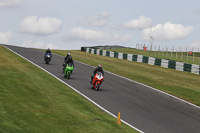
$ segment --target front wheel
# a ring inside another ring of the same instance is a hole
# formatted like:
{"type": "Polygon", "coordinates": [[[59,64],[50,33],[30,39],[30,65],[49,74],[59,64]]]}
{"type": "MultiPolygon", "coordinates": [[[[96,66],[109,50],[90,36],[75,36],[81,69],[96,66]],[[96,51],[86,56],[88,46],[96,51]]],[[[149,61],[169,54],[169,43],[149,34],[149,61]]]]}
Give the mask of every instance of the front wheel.
{"type": "Polygon", "coordinates": [[[49,59],[46,59],[46,64],[49,64],[49,59]]]}
{"type": "Polygon", "coordinates": [[[68,73],[67,71],[67,79],[69,79],[71,74],[70,70],[68,73]]]}
{"type": "Polygon", "coordinates": [[[96,87],[96,91],[99,91],[100,85],[100,83],[97,83],[96,87]]]}

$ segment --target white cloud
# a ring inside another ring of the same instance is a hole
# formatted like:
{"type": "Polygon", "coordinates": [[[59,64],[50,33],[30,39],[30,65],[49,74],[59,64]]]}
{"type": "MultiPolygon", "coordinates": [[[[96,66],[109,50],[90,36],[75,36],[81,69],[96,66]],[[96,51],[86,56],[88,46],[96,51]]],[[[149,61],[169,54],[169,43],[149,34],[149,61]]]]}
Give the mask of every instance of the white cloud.
{"type": "Polygon", "coordinates": [[[20,24],[19,27],[19,31],[23,33],[33,34],[40,35],[45,35],[57,33],[60,31],[62,22],[59,20],[55,18],[45,17],[38,18],[37,16],[30,16],[25,18],[24,18],[20,24]]]}
{"type": "Polygon", "coordinates": [[[108,14],[105,12],[102,13],[98,16],[93,17],[89,17],[81,20],[78,22],[79,24],[88,26],[101,27],[106,25],[107,23],[108,14]]]}
{"type": "Polygon", "coordinates": [[[111,36],[111,41],[109,42],[114,43],[118,43],[131,42],[129,41],[133,40],[133,35],[129,34],[124,34],[126,35],[121,36],[117,34],[115,34],[112,38],[111,36]]]}
{"type": "Polygon", "coordinates": [[[121,25],[111,25],[110,27],[113,29],[123,29],[125,28],[121,25]]]}
{"type": "Polygon", "coordinates": [[[129,22],[128,22],[124,24],[124,27],[132,29],[143,29],[147,28],[152,27],[153,22],[152,21],[149,17],[141,16],[137,19],[130,20],[129,22]]]}
{"type": "Polygon", "coordinates": [[[36,42],[32,42],[32,40],[29,40],[21,44],[22,47],[34,48],[38,48],[47,49],[47,48],[54,49],[58,49],[60,48],[56,46],[51,43],[45,43],[41,41],[36,42]]]}
{"type": "Polygon", "coordinates": [[[151,28],[145,29],[143,31],[143,39],[148,41],[151,35],[152,36],[153,36],[155,40],[159,40],[163,41],[176,39],[181,39],[185,38],[192,32],[194,28],[191,26],[186,26],[179,24],[174,24],[170,22],[167,22],[163,24],[164,25],[160,24],[159,24],[151,28]]]}
{"type": "Polygon", "coordinates": [[[0,7],[10,7],[19,5],[21,2],[21,0],[0,0],[0,7]]]}
{"type": "Polygon", "coordinates": [[[9,31],[5,32],[0,32],[0,43],[4,44],[8,44],[10,41],[12,37],[12,33],[9,31]]]}
{"type": "Polygon", "coordinates": [[[81,28],[78,27],[78,28],[71,29],[67,34],[65,37],[65,39],[74,40],[78,40],[93,41],[103,41],[105,38],[106,40],[110,37],[109,34],[99,31],[89,30],[81,28]]]}
{"type": "Polygon", "coordinates": [[[190,47],[196,48],[200,48],[200,41],[197,41],[192,43],[191,42],[190,47]]]}
{"type": "Polygon", "coordinates": [[[79,27],[77,28],[71,29],[64,37],[65,40],[70,41],[84,41],[88,42],[103,43],[114,43],[127,42],[133,39],[133,36],[131,35],[125,35],[121,36],[116,34],[117,35],[111,35],[107,33],[99,31],[84,29],[79,27]]]}

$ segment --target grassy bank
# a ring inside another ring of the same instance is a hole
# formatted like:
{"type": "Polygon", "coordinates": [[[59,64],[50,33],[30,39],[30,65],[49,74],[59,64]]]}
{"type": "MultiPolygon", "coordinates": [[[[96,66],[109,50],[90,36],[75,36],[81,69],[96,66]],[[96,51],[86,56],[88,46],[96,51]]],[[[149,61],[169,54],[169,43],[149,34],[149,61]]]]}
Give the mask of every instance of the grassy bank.
{"type": "Polygon", "coordinates": [[[128,78],[148,85],[171,94],[200,106],[200,85],[199,87],[200,80],[200,76],[190,73],[186,72],[182,72],[171,69],[163,68],[159,66],[152,66],[144,63],[132,62],[127,60],[123,60],[119,59],[96,55],[95,55],[88,53],[83,52],[79,50],[73,51],[67,51],[57,50],[52,52],[65,56],[67,52],[71,52],[73,59],[93,66],[97,66],[98,64],[102,64],[104,69],[106,70],[117,74],[128,78]]]}
{"type": "Polygon", "coordinates": [[[68,87],[45,72],[9,51],[5,47],[0,46],[0,54],[1,52],[0,61],[0,133],[9,132],[21,132],[32,132],[39,133],[44,132],[48,133],[69,132],[131,132],[137,132],[136,131],[124,124],[120,125],[116,125],[116,119],[112,117],[91,103],[68,87]]]}

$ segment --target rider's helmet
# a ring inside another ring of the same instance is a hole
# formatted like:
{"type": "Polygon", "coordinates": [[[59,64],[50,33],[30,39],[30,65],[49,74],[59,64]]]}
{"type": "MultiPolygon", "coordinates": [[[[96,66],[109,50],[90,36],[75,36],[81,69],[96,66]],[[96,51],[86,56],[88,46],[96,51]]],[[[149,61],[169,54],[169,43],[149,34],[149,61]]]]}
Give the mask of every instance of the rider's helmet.
{"type": "Polygon", "coordinates": [[[70,56],[70,53],[67,53],[67,56],[70,56]]]}
{"type": "Polygon", "coordinates": [[[50,51],[49,47],[47,50],[48,51],[50,51]]]}
{"type": "Polygon", "coordinates": [[[103,67],[100,63],[98,66],[98,68],[102,68],[103,67]]]}

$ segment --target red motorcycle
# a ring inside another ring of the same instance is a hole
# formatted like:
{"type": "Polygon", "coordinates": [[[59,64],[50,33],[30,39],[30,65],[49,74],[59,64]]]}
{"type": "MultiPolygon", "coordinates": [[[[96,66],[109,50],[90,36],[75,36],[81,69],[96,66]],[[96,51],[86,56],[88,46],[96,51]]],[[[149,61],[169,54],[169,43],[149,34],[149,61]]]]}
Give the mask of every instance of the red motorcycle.
{"type": "Polygon", "coordinates": [[[98,91],[100,87],[100,86],[104,80],[104,77],[102,73],[101,72],[97,72],[94,77],[92,82],[92,86],[95,90],[96,88],[96,91],[98,91]]]}

